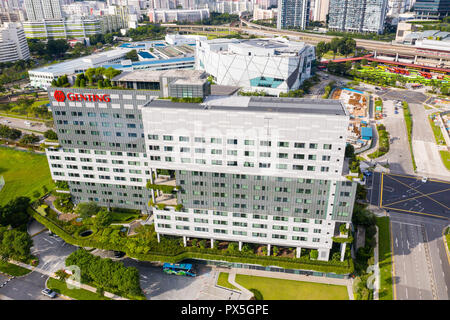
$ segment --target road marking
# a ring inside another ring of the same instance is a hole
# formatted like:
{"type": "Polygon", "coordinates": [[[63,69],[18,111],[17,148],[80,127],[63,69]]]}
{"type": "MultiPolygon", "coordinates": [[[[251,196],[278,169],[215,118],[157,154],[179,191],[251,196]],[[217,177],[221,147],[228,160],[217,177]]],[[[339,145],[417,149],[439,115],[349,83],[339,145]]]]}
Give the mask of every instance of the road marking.
{"type": "Polygon", "coordinates": [[[384,206],[380,208],[383,208],[388,209],[396,211],[402,211],[411,213],[415,213],[417,214],[431,216],[436,217],[442,219],[449,220],[449,218],[442,216],[426,213],[421,212],[417,211],[406,210],[397,208],[393,208],[384,206]]]}
{"type": "Polygon", "coordinates": [[[384,173],[381,173],[381,187],[380,185],[381,192],[380,199],[380,203],[379,207],[382,208],[382,204],[383,190],[383,183],[384,173]]]}
{"type": "Polygon", "coordinates": [[[394,178],[390,177],[392,179],[403,185],[412,189],[415,190],[421,194],[425,195],[424,196],[437,203],[449,210],[450,210],[450,208],[436,200],[429,197],[425,194],[412,187],[411,186],[404,183],[394,178]]]}
{"type": "MultiPolygon", "coordinates": [[[[448,188],[446,189],[434,192],[428,194],[424,194],[422,195],[409,198],[405,199],[390,203],[387,203],[387,205],[391,205],[400,203],[401,202],[412,200],[417,200],[415,199],[420,198],[422,197],[439,193],[449,191],[450,189],[450,188],[448,188]]],[[[416,205],[416,206],[421,204],[421,202],[419,200],[417,204],[416,205]]],[[[408,192],[407,190],[406,192],[408,192]]]]}

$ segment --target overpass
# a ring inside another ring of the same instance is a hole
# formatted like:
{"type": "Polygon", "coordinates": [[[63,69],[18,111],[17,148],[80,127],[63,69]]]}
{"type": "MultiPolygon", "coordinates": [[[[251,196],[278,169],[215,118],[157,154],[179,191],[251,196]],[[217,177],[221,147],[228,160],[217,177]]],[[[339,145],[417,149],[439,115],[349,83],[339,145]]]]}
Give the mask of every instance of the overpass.
{"type": "MultiPolygon", "coordinates": [[[[164,24],[160,25],[179,32],[215,34],[219,33],[223,35],[227,30],[230,34],[234,33],[243,33],[259,35],[271,37],[274,36],[288,36],[294,40],[304,41],[306,43],[316,45],[321,41],[330,42],[335,36],[287,30],[279,30],[274,28],[263,26],[241,19],[240,26],[233,27],[227,26],[199,25],[188,25],[164,24]]],[[[450,67],[450,54],[445,54],[441,52],[425,51],[415,47],[399,44],[394,44],[386,42],[362,39],[354,39],[358,48],[373,52],[375,56],[382,54],[394,56],[396,61],[401,56],[407,57],[415,61],[423,59],[428,66],[441,67],[444,63],[444,69],[448,64],[450,67]]]]}

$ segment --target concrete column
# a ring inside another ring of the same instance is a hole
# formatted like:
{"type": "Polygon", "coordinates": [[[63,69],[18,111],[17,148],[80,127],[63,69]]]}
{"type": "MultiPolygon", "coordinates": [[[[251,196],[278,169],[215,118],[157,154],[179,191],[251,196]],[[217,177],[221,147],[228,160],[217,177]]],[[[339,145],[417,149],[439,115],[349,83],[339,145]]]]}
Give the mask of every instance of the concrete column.
{"type": "Polygon", "coordinates": [[[395,61],[398,62],[398,57],[399,57],[398,53],[396,53],[395,61]]]}
{"type": "Polygon", "coordinates": [[[375,49],[373,57],[376,58],[377,56],[377,51],[375,49]]]}
{"type": "Polygon", "coordinates": [[[414,58],[414,64],[418,63],[417,62],[417,55],[415,55],[414,58]]]}
{"type": "Polygon", "coordinates": [[[211,248],[213,248],[214,243],[214,239],[211,238],[211,248]]]}
{"type": "Polygon", "coordinates": [[[243,250],[242,249],[242,241],[239,241],[238,245],[239,243],[239,251],[243,250]]]}
{"type": "Polygon", "coordinates": [[[340,260],[341,262],[344,261],[346,248],[346,243],[341,243],[341,255],[340,260]]]}
{"type": "Polygon", "coordinates": [[[318,259],[316,260],[327,261],[329,260],[329,257],[330,249],[320,248],[322,249],[318,249],[318,259]]]}
{"type": "Polygon", "coordinates": [[[301,254],[301,247],[297,247],[296,250],[296,258],[300,258],[301,254]]]}
{"type": "Polygon", "coordinates": [[[267,255],[270,256],[271,252],[271,246],[269,243],[267,246],[267,255]]]}
{"type": "Polygon", "coordinates": [[[186,236],[183,236],[183,242],[185,248],[187,245],[187,243],[186,236]]]}
{"type": "Polygon", "coordinates": [[[157,233],[157,238],[158,244],[160,241],[160,235],[161,234],[157,233]]]}

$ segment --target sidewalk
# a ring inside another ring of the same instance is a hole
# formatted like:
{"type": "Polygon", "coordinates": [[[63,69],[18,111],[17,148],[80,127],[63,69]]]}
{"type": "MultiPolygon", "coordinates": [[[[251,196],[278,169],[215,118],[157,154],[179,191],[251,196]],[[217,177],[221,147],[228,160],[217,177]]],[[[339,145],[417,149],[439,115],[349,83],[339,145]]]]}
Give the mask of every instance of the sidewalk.
{"type": "MultiPolygon", "coordinates": [[[[323,277],[302,275],[286,273],[282,273],[258,270],[248,269],[234,268],[223,270],[229,273],[229,277],[228,281],[237,287],[244,292],[244,290],[249,291],[241,286],[235,282],[235,278],[236,274],[241,274],[253,276],[273,278],[291,280],[309,282],[321,283],[325,284],[346,286],[350,300],[354,300],[353,290],[352,285],[352,279],[342,279],[323,277]]],[[[251,296],[249,298],[254,295],[250,292],[251,296]]]]}

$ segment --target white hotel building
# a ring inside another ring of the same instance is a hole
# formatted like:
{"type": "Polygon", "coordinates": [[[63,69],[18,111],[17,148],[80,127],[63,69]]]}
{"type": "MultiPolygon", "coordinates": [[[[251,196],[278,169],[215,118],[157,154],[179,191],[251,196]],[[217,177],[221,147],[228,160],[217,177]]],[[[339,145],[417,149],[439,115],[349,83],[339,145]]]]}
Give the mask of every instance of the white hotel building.
{"type": "Polygon", "coordinates": [[[222,85],[240,86],[245,91],[263,90],[269,94],[276,95],[298,89],[302,82],[311,76],[311,65],[315,57],[315,47],[301,42],[290,41],[282,38],[274,39],[252,39],[248,40],[232,39],[218,39],[203,41],[199,41],[196,47],[196,69],[205,71],[214,77],[216,83],[222,85]]]}
{"type": "MultiPolygon", "coordinates": [[[[60,89],[50,88],[49,95],[61,147],[46,149],[53,180],[68,181],[74,201],[96,201],[105,206],[133,208],[153,213],[155,229],[158,235],[171,235],[183,237],[184,243],[190,237],[214,240],[237,241],[241,249],[243,243],[257,243],[272,246],[296,247],[298,257],[302,248],[319,250],[318,260],[329,260],[334,236],[339,235],[339,226],[344,224],[348,227],[351,220],[357,184],[348,180],[342,174],[349,114],[339,101],[260,97],[228,96],[206,96],[204,103],[181,103],[157,98],[154,90],[107,90],[64,88],[60,89]],[[109,95],[111,101],[55,101],[54,90],[62,90],[68,98],[71,92],[88,94],[109,95]],[[146,182],[151,184],[147,190],[146,182]]],[[[198,84],[188,79],[181,79],[169,84],[169,96],[192,96],[188,92],[207,95],[206,79],[198,78],[198,84]]],[[[171,79],[162,77],[159,82],[149,82],[142,86],[163,90],[171,79]]],[[[340,254],[346,250],[343,243],[340,254]]]]}

